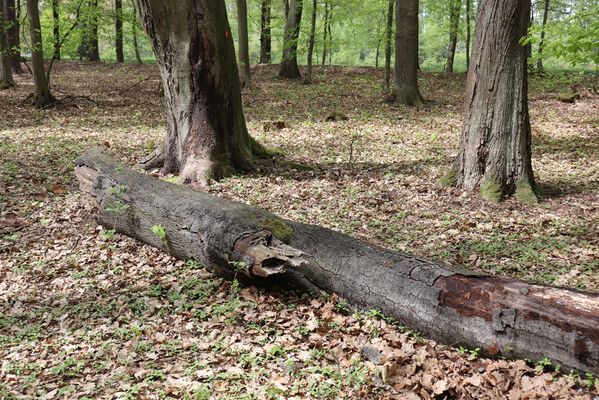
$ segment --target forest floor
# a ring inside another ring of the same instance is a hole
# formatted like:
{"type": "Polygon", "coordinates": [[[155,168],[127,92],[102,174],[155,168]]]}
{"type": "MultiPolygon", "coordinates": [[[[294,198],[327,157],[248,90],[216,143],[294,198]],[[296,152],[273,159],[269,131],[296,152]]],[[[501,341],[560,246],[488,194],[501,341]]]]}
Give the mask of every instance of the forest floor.
{"type": "MultiPolygon", "coordinates": [[[[62,101],[55,107],[38,111],[24,102],[33,87],[28,74],[15,77],[20,87],[0,94],[0,399],[168,399],[237,398],[241,399],[432,398],[599,398],[599,380],[583,372],[562,371],[548,359],[537,363],[481,358],[476,349],[451,348],[431,342],[373,310],[349,312],[334,295],[312,298],[274,290],[267,291],[223,281],[193,262],[177,261],[155,249],[94,225],[91,200],[78,189],[72,169],[77,156],[92,146],[100,146],[129,166],[151,151],[165,134],[165,113],[156,66],[58,62],[52,77],[53,94],[62,101]],[[378,365],[372,354],[383,355],[378,365]]],[[[584,81],[580,100],[568,105],[554,98],[584,78],[577,76],[553,76],[531,79],[530,107],[533,139],[533,168],[544,197],[537,206],[509,200],[489,205],[477,195],[436,184],[455,156],[461,129],[465,79],[464,74],[421,73],[420,90],[429,101],[423,108],[396,107],[381,102],[382,70],[354,67],[316,67],[312,85],[277,80],[275,65],[253,68],[253,87],[242,92],[249,132],[266,146],[280,150],[285,159],[311,168],[278,160],[261,161],[255,173],[231,177],[210,186],[211,193],[266,209],[285,218],[325,226],[378,245],[500,276],[592,290],[599,290],[599,95],[584,81]],[[325,122],[325,116],[336,109],[347,114],[349,121],[325,122]],[[264,131],[265,121],[284,120],[288,128],[264,131]]]]}

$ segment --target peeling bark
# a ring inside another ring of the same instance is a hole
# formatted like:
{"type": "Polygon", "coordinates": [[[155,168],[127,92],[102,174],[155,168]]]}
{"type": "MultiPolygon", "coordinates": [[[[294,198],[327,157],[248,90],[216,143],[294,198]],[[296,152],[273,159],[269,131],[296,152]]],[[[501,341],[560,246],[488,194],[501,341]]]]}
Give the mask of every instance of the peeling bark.
{"type": "Polygon", "coordinates": [[[261,285],[277,284],[298,289],[320,289],[334,292],[353,306],[363,309],[376,309],[431,338],[443,343],[481,349],[481,353],[510,357],[527,357],[534,361],[548,357],[556,364],[586,372],[599,373],[599,293],[554,287],[492,277],[378,247],[325,228],[285,220],[263,210],[168,183],[123,167],[95,148],[82,155],[75,165],[81,189],[91,195],[98,209],[97,218],[101,224],[161,249],[180,259],[192,259],[228,278],[235,276],[246,282],[261,285]],[[151,231],[151,226],[161,224],[166,232],[165,242],[151,231]],[[121,214],[109,211],[115,201],[129,205],[121,214]]]}

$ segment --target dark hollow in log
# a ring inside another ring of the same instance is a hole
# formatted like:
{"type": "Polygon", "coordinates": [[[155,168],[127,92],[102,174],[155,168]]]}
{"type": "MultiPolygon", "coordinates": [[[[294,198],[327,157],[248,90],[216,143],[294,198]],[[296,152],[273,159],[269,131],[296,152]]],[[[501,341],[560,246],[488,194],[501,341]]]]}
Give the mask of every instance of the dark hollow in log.
{"type": "Polygon", "coordinates": [[[325,228],[285,220],[263,210],[182,187],[141,174],[120,165],[96,148],[80,156],[75,167],[81,189],[92,196],[98,209],[97,217],[101,224],[168,252],[178,259],[193,259],[227,277],[242,277],[244,281],[262,285],[275,284],[302,289],[319,289],[334,292],[350,304],[361,309],[377,309],[424,335],[445,344],[479,348],[485,354],[541,360],[546,357],[569,369],[599,374],[599,293],[534,284],[484,275],[378,247],[325,228]],[[161,225],[167,235],[163,239],[151,231],[151,227],[161,225]]]}

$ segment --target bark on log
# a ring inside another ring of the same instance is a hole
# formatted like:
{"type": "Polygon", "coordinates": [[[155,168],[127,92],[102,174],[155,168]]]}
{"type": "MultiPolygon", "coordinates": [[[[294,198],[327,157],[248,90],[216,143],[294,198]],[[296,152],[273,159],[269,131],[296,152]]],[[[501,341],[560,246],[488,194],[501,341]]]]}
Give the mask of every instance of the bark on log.
{"type": "Polygon", "coordinates": [[[336,293],[350,304],[363,309],[378,309],[425,336],[446,344],[481,348],[482,353],[538,360],[548,357],[557,365],[599,375],[599,293],[534,284],[484,275],[375,246],[325,228],[282,219],[266,211],[165,182],[123,167],[96,148],[80,156],[75,168],[82,190],[90,194],[97,203],[99,223],[166,251],[180,259],[194,259],[224,276],[232,277],[244,262],[241,273],[245,281],[263,285],[275,283],[302,289],[318,288],[336,293]],[[162,225],[166,233],[165,242],[150,230],[153,225],[162,225]]]}

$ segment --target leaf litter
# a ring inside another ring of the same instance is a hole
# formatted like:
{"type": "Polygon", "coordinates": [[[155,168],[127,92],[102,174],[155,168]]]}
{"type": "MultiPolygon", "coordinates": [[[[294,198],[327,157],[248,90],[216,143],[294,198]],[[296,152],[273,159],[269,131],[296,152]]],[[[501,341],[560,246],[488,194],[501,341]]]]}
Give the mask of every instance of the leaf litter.
{"type": "MultiPolygon", "coordinates": [[[[17,76],[18,89],[2,92],[0,248],[0,397],[9,399],[256,398],[404,398],[408,399],[457,398],[594,398],[599,388],[593,377],[552,371],[549,360],[534,367],[522,360],[482,359],[475,349],[451,348],[429,341],[375,312],[352,312],[334,295],[318,297],[241,286],[222,280],[193,262],[180,261],[94,223],[91,200],[78,191],[72,168],[77,156],[92,145],[100,147],[130,166],[159,144],[165,129],[163,103],[157,96],[159,80],[143,78],[156,76],[155,66],[114,65],[58,62],[54,81],[61,92],[87,96],[96,102],[67,103],[38,112],[21,102],[33,90],[28,75],[17,76]]],[[[381,71],[370,68],[317,67],[315,84],[305,85],[274,80],[275,66],[254,68],[254,87],[242,93],[250,133],[298,165],[281,162],[281,158],[260,162],[255,173],[225,179],[209,188],[216,195],[262,207],[287,218],[326,226],[375,244],[498,275],[589,289],[598,289],[599,154],[598,95],[587,94],[574,105],[555,101],[545,81],[532,81],[533,166],[546,197],[537,207],[509,201],[493,206],[483,202],[477,195],[435,185],[455,155],[460,132],[464,75],[421,74],[422,93],[434,100],[421,109],[388,106],[380,101],[381,71]],[[350,120],[326,123],[326,115],[339,108],[350,120]],[[264,121],[284,119],[284,129],[264,131],[264,121]]]]}

